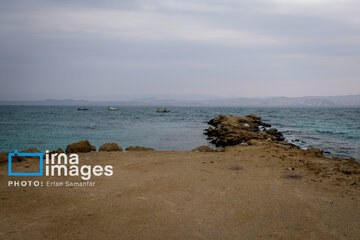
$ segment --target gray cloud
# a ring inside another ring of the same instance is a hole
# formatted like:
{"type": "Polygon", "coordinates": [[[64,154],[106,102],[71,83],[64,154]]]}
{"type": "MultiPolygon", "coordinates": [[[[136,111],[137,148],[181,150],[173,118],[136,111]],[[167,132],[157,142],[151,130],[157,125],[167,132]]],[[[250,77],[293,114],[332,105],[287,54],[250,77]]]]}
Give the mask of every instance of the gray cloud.
{"type": "Polygon", "coordinates": [[[62,97],[80,98],[98,95],[158,94],[211,94],[227,96],[274,96],[335,95],[360,93],[359,69],[357,65],[360,59],[360,2],[348,0],[271,0],[237,1],[233,0],[211,1],[170,1],[150,0],[128,1],[34,1],[4,1],[0,9],[0,99],[62,97]]]}

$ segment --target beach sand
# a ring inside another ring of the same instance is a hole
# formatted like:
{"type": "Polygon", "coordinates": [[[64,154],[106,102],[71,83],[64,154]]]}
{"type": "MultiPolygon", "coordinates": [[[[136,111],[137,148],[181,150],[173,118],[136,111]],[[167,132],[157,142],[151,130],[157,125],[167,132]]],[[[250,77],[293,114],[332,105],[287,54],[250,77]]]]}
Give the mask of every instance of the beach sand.
{"type": "MultiPolygon", "coordinates": [[[[360,175],[353,160],[332,159],[321,156],[315,151],[305,151],[286,144],[259,142],[252,145],[240,145],[232,147],[226,147],[224,152],[190,152],[185,151],[151,152],[92,152],[79,154],[81,164],[114,165],[114,174],[110,177],[103,176],[91,178],[97,183],[92,187],[7,187],[8,180],[14,179],[7,176],[7,165],[0,166],[0,239],[7,239],[323,239],[360,239],[360,175]]],[[[71,177],[18,177],[15,179],[53,181],[79,181],[82,179],[71,177]]],[[[19,162],[14,167],[31,169],[37,167],[32,162],[19,162]]]]}

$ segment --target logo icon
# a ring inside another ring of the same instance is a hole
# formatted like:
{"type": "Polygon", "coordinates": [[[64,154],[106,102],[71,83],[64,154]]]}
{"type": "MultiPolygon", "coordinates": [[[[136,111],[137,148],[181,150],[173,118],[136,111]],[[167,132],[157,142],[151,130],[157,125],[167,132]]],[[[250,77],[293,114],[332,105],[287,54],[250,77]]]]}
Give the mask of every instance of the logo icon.
{"type": "Polygon", "coordinates": [[[18,153],[18,151],[16,149],[13,153],[9,153],[8,156],[8,175],[11,176],[43,176],[43,154],[41,153],[18,153]],[[17,156],[20,157],[39,157],[40,163],[40,167],[39,172],[12,172],[12,158],[17,156]]]}

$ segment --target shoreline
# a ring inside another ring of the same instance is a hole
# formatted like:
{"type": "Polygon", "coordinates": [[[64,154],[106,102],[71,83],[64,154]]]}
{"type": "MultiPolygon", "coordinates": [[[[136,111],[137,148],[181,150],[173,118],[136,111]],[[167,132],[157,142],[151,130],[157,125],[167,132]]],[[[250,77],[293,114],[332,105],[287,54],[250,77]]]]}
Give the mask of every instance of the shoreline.
{"type": "MultiPolygon", "coordinates": [[[[300,142],[288,139],[280,132],[276,128],[272,128],[270,124],[263,122],[261,116],[254,114],[250,114],[245,117],[228,115],[230,116],[219,115],[207,123],[211,126],[204,130],[203,134],[207,137],[208,145],[204,145],[204,147],[208,147],[217,150],[221,150],[221,147],[241,145],[252,145],[252,140],[271,141],[284,143],[304,151],[313,150],[320,152],[319,155],[323,156],[330,159],[340,159],[354,161],[360,164],[360,159],[356,159],[352,157],[338,157],[337,154],[333,154],[329,152],[325,152],[321,149],[312,147],[301,147],[300,142]],[[230,134],[230,139],[225,140],[225,144],[220,145],[216,143],[217,139],[220,140],[221,137],[228,137],[230,134]],[[261,138],[253,134],[262,134],[261,138]],[[240,141],[237,136],[233,136],[240,133],[240,141]],[[222,129],[222,124],[226,127],[222,129]],[[217,126],[221,129],[216,129],[217,126]],[[230,143],[235,140],[235,143],[230,143]],[[214,132],[210,132],[211,129],[214,132]]],[[[128,146],[124,151],[160,151],[149,147],[135,146],[128,146]]],[[[86,151],[82,150],[78,152],[84,152],[97,151],[96,147],[90,144],[89,140],[83,140],[66,146],[79,144],[80,143],[86,141],[89,146],[85,147],[86,151]]],[[[122,151],[124,150],[115,143],[105,143],[98,148],[100,152],[101,147],[110,144],[116,145],[114,149],[104,149],[101,151],[122,151]]],[[[8,152],[0,152],[0,164],[6,164],[8,159],[7,156],[8,152]]],[[[40,153],[41,151],[36,148],[28,148],[19,152],[35,152],[40,153]]],[[[50,151],[50,153],[60,153],[65,152],[62,148],[58,148],[55,150],[50,151]]],[[[192,150],[159,150],[162,151],[193,151],[202,146],[192,148],[192,150]]]]}
{"type": "Polygon", "coordinates": [[[69,144],[84,139],[88,139],[97,147],[106,142],[111,141],[115,142],[124,148],[133,145],[138,144],[142,146],[151,147],[157,150],[191,150],[197,146],[207,145],[206,138],[201,133],[207,126],[206,122],[216,114],[235,115],[243,115],[255,112],[263,116],[266,121],[272,124],[282,132],[287,139],[303,141],[299,147],[316,147],[324,150],[326,155],[330,153],[332,157],[352,157],[359,160],[360,156],[356,146],[360,145],[356,122],[356,116],[360,112],[351,110],[334,110],[327,116],[327,110],[297,110],[293,108],[287,110],[267,108],[260,109],[226,108],[209,108],[201,110],[201,108],[173,108],[171,113],[161,114],[155,112],[156,108],[147,107],[141,108],[132,107],[122,108],[118,111],[109,111],[105,108],[99,107],[92,109],[88,112],[80,112],[72,107],[66,108],[45,107],[41,108],[29,107],[20,110],[16,108],[11,109],[3,108],[2,122],[11,122],[11,125],[2,125],[0,130],[4,132],[0,152],[5,152],[30,148],[37,148],[42,151],[55,149],[59,147],[64,148],[69,144]],[[24,124],[22,118],[30,118],[34,120],[24,124]],[[60,116],[59,121],[55,120],[54,116],[60,116]],[[22,135],[27,132],[33,133],[27,136],[22,135]],[[310,116],[310,118],[302,118],[303,115],[310,116]],[[136,120],[131,122],[130,116],[136,120]],[[325,121],[326,115],[330,121],[325,121]],[[15,130],[12,126],[18,126],[15,130]],[[38,142],[33,140],[39,138],[38,142]],[[57,121],[54,125],[53,121],[57,121]]]}
{"type": "MultiPolygon", "coordinates": [[[[211,140],[222,146],[216,149],[206,146],[200,146],[191,151],[156,151],[150,148],[134,147],[123,150],[114,143],[103,144],[96,152],[88,140],[68,145],[65,151],[58,149],[53,153],[71,154],[75,151],[79,157],[81,165],[86,164],[93,169],[97,166],[113,166],[113,176],[93,176],[87,181],[82,181],[80,176],[7,177],[7,164],[0,165],[0,237],[8,239],[101,239],[232,239],[350,239],[357,240],[360,235],[360,190],[360,164],[353,159],[326,158],[320,149],[303,150],[282,140],[278,131],[257,131],[253,123],[245,125],[241,117],[242,127],[238,128],[239,118],[222,118],[230,121],[214,121],[211,140]],[[9,181],[39,181],[38,186],[8,186],[9,181]],[[66,182],[86,182],[88,186],[65,186],[66,182]],[[47,181],[64,184],[61,186],[48,186],[42,183],[47,181]],[[250,128],[255,131],[244,131],[244,127],[250,128]],[[238,143],[245,140],[246,144],[238,143]]],[[[24,158],[20,162],[14,161],[13,166],[18,172],[35,171],[39,167],[36,161],[24,158]]]]}

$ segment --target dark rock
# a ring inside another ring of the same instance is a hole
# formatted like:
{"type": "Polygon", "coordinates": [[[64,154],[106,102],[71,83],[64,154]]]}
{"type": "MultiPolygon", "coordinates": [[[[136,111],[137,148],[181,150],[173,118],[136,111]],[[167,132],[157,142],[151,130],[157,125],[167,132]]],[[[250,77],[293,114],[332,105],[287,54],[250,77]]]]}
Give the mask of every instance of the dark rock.
{"type": "Polygon", "coordinates": [[[210,127],[207,127],[209,128],[204,130],[206,135],[211,136],[213,136],[215,133],[214,128],[210,127]]]}
{"type": "Polygon", "coordinates": [[[84,140],[74,143],[71,144],[66,147],[66,151],[65,151],[67,154],[72,153],[81,153],[90,152],[92,150],[90,142],[87,140],[84,140]]]}
{"type": "Polygon", "coordinates": [[[278,131],[278,130],[274,128],[271,128],[267,130],[264,132],[274,137],[274,140],[280,141],[284,141],[285,139],[282,134],[282,133],[278,131]]]}

